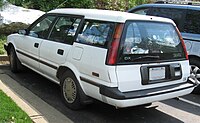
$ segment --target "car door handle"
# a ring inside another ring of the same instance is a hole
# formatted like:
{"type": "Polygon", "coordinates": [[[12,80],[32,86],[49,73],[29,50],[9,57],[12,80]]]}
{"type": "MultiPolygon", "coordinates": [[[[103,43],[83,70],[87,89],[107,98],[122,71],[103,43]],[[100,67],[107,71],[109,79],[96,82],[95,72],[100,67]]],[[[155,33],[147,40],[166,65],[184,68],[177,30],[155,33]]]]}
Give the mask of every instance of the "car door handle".
{"type": "Polygon", "coordinates": [[[36,48],[40,47],[39,46],[39,43],[35,43],[34,46],[36,48]]]}
{"type": "Polygon", "coordinates": [[[64,54],[64,50],[60,49],[58,49],[57,52],[57,54],[62,55],[64,54]]]}

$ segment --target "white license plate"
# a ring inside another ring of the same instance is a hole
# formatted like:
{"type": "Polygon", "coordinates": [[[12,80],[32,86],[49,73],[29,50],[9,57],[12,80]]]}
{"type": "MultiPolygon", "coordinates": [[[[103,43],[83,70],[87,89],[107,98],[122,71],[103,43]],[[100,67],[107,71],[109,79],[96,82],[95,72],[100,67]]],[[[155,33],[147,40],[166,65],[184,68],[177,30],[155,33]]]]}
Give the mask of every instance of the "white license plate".
{"type": "Polygon", "coordinates": [[[165,67],[156,67],[154,68],[150,68],[149,71],[149,80],[156,80],[165,79],[165,67]]]}

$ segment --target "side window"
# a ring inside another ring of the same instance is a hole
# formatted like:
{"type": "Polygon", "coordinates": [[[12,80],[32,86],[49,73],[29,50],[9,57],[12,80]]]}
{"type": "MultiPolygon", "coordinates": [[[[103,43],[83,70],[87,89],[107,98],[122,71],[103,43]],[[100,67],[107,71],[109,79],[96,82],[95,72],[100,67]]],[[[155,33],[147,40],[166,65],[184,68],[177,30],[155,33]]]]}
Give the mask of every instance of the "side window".
{"type": "Polygon", "coordinates": [[[144,9],[140,9],[133,12],[130,13],[133,13],[143,15],[149,15],[150,9],[151,8],[146,8],[144,9]]]}
{"type": "Polygon", "coordinates": [[[200,34],[200,22],[199,24],[200,20],[200,11],[194,10],[188,10],[186,17],[186,20],[184,26],[185,24],[184,28],[184,32],[198,34],[200,34]]]}
{"type": "Polygon", "coordinates": [[[59,19],[53,28],[51,33],[49,39],[54,41],[66,43],[71,44],[69,43],[73,42],[76,31],[81,20],[81,19],[70,17],[60,17],[59,19]]]}
{"type": "Polygon", "coordinates": [[[185,16],[185,12],[187,12],[183,9],[179,9],[167,8],[153,8],[152,10],[152,14],[150,15],[156,16],[168,18],[172,19],[175,23],[176,24],[180,31],[183,31],[183,21],[185,16]]]}
{"type": "Polygon", "coordinates": [[[106,47],[108,40],[112,38],[111,35],[114,29],[114,23],[102,21],[97,21],[87,20],[87,22],[86,20],[83,28],[81,32],[80,32],[76,41],[82,43],[91,45],[101,47],[106,47]]]}
{"type": "Polygon", "coordinates": [[[44,38],[48,36],[48,34],[49,28],[51,24],[56,17],[54,16],[48,16],[46,17],[33,26],[30,30],[29,35],[30,36],[38,38],[44,38]]]}

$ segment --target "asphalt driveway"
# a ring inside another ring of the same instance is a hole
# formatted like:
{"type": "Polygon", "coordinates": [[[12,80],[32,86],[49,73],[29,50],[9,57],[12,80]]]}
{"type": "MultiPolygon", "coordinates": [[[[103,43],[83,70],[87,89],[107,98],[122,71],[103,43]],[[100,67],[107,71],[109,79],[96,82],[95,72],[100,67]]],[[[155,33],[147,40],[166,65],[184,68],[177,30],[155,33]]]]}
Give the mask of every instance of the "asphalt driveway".
{"type": "Polygon", "coordinates": [[[59,85],[53,83],[36,73],[30,70],[27,70],[20,73],[15,74],[11,73],[8,66],[0,66],[0,68],[3,72],[3,74],[7,75],[12,78],[22,87],[26,89],[32,93],[41,100],[38,102],[40,103],[34,102],[34,97],[26,97],[27,94],[22,92],[13,86],[14,84],[10,82],[5,80],[3,81],[5,84],[19,93],[21,97],[23,97],[31,104],[40,112],[46,117],[49,122],[60,122],[58,123],[66,122],[89,123],[119,123],[123,122],[130,123],[136,122],[134,123],[167,123],[171,122],[176,123],[181,123],[185,122],[190,123],[199,123],[200,117],[200,95],[195,95],[191,94],[180,98],[181,99],[173,99],[160,102],[154,102],[151,106],[147,107],[135,107],[120,109],[115,109],[115,107],[105,104],[95,100],[93,104],[89,105],[84,109],[79,111],[73,111],[67,108],[62,102],[60,96],[60,89],[59,85]]]}

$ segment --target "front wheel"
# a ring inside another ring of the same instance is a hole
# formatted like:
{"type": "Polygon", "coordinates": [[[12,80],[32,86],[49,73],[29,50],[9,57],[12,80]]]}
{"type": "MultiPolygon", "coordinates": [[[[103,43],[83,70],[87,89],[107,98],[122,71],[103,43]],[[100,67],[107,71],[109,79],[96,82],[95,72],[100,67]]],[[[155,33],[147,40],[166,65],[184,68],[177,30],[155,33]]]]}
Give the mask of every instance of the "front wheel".
{"type": "Polygon", "coordinates": [[[78,82],[78,81],[72,72],[66,71],[68,72],[65,72],[61,80],[61,94],[62,98],[66,105],[68,107],[73,110],[77,110],[83,108],[83,103],[81,99],[81,97],[84,97],[85,96],[84,93],[81,88],[78,82]]]}
{"type": "Polygon", "coordinates": [[[10,64],[10,68],[13,73],[19,72],[19,71],[21,64],[16,54],[14,47],[11,47],[10,50],[9,58],[10,64]]]}
{"type": "MultiPolygon", "coordinates": [[[[190,59],[190,68],[191,66],[190,71],[190,79],[191,79],[196,83],[200,83],[200,64],[198,60],[196,59],[190,59]]],[[[199,94],[200,94],[200,85],[198,85],[193,91],[192,93],[199,94]]]]}

